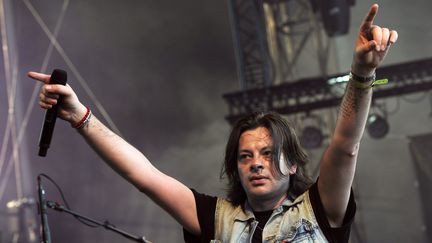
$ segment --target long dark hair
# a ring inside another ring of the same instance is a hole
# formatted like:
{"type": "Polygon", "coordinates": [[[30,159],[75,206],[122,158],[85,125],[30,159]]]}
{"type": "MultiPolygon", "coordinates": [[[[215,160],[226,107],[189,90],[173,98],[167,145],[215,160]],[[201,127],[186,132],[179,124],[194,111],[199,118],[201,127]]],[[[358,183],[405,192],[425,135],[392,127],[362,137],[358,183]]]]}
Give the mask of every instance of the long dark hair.
{"type": "Polygon", "coordinates": [[[287,192],[289,198],[294,199],[308,189],[312,181],[305,171],[305,167],[308,162],[308,158],[305,152],[301,146],[293,128],[287,121],[278,114],[274,112],[255,112],[250,115],[238,120],[232,129],[226,146],[224,163],[222,167],[220,177],[223,178],[226,176],[228,180],[228,199],[235,205],[239,205],[245,202],[246,198],[246,194],[241,184],[237,167],[239,140],[242,133],[248,130],[252,130],[259,127],[263,127],[267,128],[273,140],[273,147],[272,166],[274,174],[280,177],[291,176],[282,174],[279,163],[279,159],[282,153],[289,169],[293,164],[297,164],[297,170],[295,174],[290,177],[290,185],[287,192]]]}

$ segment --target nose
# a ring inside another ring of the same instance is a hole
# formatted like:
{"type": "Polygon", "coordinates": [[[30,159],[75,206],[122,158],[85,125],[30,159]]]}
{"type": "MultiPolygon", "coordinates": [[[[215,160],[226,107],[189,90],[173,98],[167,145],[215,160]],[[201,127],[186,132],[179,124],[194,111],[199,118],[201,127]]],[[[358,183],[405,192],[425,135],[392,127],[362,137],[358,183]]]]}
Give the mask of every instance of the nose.
{"type": "Polygon", "coordinates": [[[250,169],[252,173],[258,173],[264,169],[264,167],[259,160],[258,162],[254,162],[256,163],[251,164],[250,169]]]}

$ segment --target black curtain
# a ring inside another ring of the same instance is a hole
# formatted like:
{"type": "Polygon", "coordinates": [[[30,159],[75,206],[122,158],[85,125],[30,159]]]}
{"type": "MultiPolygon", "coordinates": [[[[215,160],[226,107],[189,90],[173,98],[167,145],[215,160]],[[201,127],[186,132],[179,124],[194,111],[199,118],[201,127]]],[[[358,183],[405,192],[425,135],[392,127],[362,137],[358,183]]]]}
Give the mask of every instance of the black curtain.
{"type": "Polygon", "coordinates": [[[414,136],[409,137],[410,140],[409,145],[419,184],[420,197],[422,202],[423,212],[423,219],[426,225],[426,237],[428,238],[427,242],[431,242],[432,238],[432,207],[429,206],[432,205],[432,133],[428,133],[430,134],[425,134],[414,136]]]}

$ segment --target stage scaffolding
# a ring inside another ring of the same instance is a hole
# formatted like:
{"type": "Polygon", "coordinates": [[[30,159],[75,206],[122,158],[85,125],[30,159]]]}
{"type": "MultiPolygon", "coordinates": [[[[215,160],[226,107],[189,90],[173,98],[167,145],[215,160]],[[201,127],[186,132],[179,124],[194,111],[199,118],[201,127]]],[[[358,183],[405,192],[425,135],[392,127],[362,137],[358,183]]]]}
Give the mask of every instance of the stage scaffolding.
{"type": "Polygon", "coordinates": [[[32,175],[32,170],[26,141],[27,127],[32,111],[37,107],[37,97],[41,84],[35,81],[31,95],[24,96],[23,83],[28,83],[28,80],[19,80],[23,75],[26,70],[19,70],[20,63],[16,37],[14,20],[17,20],[19,16],[14,16],[18,9],[23,10],[31,20],[40,28],[35,31],[41,31],[47,38],[47,48],[43,57],[39,72],[49,73],[48,66],[54,51],[61,57],[68,72],[84,91],[91,101],[95,109],[112,130],[121,136],[121,133],[97,98],[89,87],[85,79],[57,40],[70,0],[64,0],[55,6],[60,6],[54,26],[50,29],[43,18],[30,0],[15,1],[11,0],[0,0],[0,21],[2,53],[2,64],[0,71],[0,134],[2,138],[0,150],[0,218],[8,220],[0,220],[0,242],[14,242],[24,243],[39,242],[39,226],[36,203],[36,177],[32,175]]]}

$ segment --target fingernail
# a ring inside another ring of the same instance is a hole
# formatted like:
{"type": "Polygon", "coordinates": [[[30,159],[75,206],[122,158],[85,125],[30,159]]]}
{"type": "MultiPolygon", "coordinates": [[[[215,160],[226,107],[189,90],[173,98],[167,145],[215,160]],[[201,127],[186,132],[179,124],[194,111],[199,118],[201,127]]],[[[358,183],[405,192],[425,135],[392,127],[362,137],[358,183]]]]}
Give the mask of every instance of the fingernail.
{"type": "Polygon", "coordinates": [[[380,51],[380,45],[376,45],[376,51],[380,51]]]}
{"type": "Polygon", "coordinates": [[[381,48],[381,50],[385,50],[386,49],[385,45],[382,45],[381,48]]]}
{"type": "Polygon", "coordinates": [[[47,90],[51,90],[53,88],[49,85],[48,85],[44,88],[47,90]]]}

